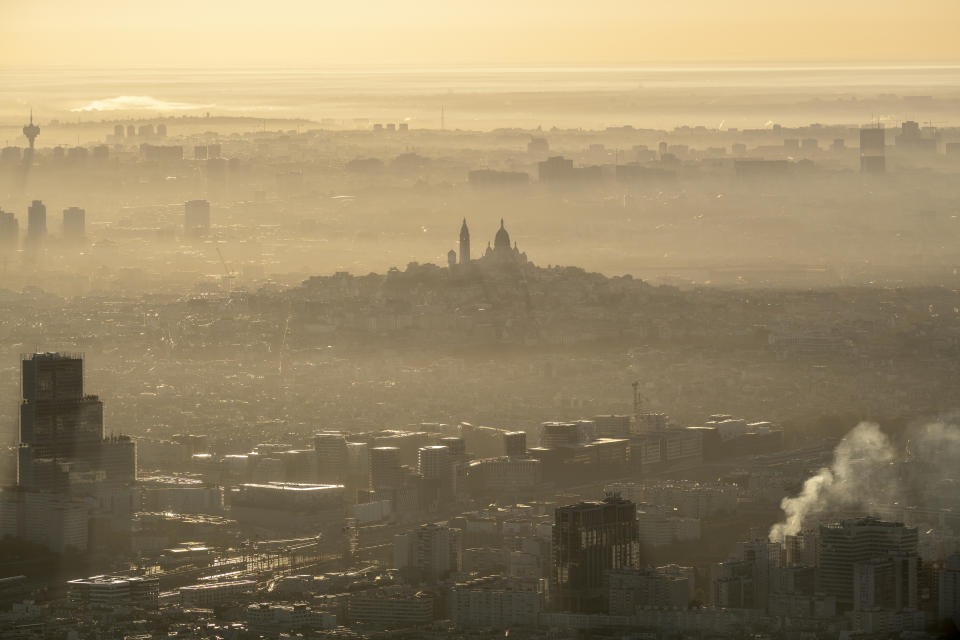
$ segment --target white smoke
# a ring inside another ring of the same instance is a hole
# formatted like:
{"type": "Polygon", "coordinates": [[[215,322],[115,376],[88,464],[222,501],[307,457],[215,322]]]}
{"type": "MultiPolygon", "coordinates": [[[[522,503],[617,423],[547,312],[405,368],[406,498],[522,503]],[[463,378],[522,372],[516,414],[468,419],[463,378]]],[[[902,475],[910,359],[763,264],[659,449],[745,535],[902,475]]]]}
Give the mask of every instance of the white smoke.
{"type": "Polygon", "coordinates": [[[825,512],[840,509],[866,508],[870,502],[894,499],[900,491],[895,469],[891,465],[896,454],[889,439],[876,424],[863,422],[850,431],[835,448],[833,461],[830,467],[821,468],[815,475],[807,479],[799,495],[782,499],[781,507],[785,515],[784,521],[776,524],[770,529],[769,540],[780,542],[787,535],[794,535],[800,532],[806,522],[825,512]]]}
{"type": "Polygon", "coordinates": [[[806,480],[799,495],[782,499],[781,505],[785,518],[770,529],[769,536],[770,541],[783,541],[784,536],[796,534],[820,515],[834,511],[853,510],[869,512],[872,504],[889,504],[911,494],[923,502],[931,502],[930,480],[956,479],[960,469],[960,427],[952,421],[930,423],[908,430],[907,457],[920,464],[920,470],[902,477],[895,464],[896,452],[888,437],[873,423],[860,423],[835,447],[833,460],[829,468],[823,468],[806,480]]]}

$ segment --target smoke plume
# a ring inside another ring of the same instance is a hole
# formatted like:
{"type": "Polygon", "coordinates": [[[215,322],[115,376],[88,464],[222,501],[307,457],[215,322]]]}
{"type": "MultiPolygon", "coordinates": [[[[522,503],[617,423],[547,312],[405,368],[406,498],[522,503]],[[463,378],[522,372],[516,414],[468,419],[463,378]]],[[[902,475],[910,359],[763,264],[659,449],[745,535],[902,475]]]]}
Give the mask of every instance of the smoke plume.
{"type": "Polygon", "coordinates": [[[895,456],[895,451],[889,439],[876,424],[863,422],[850,431],[835,448],[833,461],[829,468],[823,467],[813,476],[807,479],[799,495],[782,499],[781,506],[786,518],[771,528],[769,535],[770,541],[782,541],[786,535],[794,535],[799,532],[807,521],[824,512],[837,509],[865,508],[869,502],[886,499],[893,499],[899,492],[899,482],[892,464],[895,456]]]}
{"type": "Polygon", "coordinates": [[[786,535],[794,535],[820,515],[834,511],[856,510],[869,513],[871,504],[887,504],[910,501],[914,506],[933,508],[950,507],[960,467],[960,428],[952,418],[911,428],[907,435],[906,458],[912,464],[902,474],[895,464],[896,452],[888,437],[873,423],[860,423],[845,436],[835,449],[832,463],[806,480],[799,495],[782,499],[781,505],[785,518],[770,529],[770,541],[782,541],[786,535]],[[943,494],[948,494],[946,504],[942,498],[943,494]]]}

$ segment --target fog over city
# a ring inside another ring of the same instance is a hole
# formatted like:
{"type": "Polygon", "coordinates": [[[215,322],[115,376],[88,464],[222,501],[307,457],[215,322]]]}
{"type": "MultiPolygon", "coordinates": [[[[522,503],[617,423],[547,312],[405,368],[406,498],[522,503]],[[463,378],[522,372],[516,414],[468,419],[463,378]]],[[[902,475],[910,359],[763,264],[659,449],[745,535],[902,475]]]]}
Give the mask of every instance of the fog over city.
{"type": "Polygon", "coordinates": [[[576,3],[491,0],[470,6],[433,0],[342,5],[295,0],[186,3],[39,0],[0,7],[0,637],[29,639],[488,638],[784,639],[960,638],[960,7],[948,0],[763,3],[758,0],[576,3]]]}

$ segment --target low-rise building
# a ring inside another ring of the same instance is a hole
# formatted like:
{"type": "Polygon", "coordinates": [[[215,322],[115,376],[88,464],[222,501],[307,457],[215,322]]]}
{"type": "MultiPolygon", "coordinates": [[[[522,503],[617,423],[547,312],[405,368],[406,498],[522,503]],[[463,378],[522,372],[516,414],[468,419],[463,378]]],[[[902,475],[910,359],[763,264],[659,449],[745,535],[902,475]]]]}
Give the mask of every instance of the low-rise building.
{"type": "Polygon", "coordinates": [[[456,584],[451,591],[449,604],[451,621],[458,627],[475,627],[499,629],[535,624],[544,602],[544,580],[524,580],[502,576],[488,576],[456,584]]]}
{"type": "Polygon", "coordinates": [[[155,577],[130,577],[107,575],[100,575],[68,581],[69,598],[72,603],[83,606],[100,606],[112,608],[121,607],[137,607],[145,609],[156,609],[158,605],[159,591],[159,579],[155,577]]]}
{"type": "Polygon", "coordinates": [[[180,603],[182,607],[192,607],[211,608],[229,604],[236,604],[245,596],[253,593],[256,589],[256,582],[251,580],[238,580],[224,582],[184,586],[179,589],[180,603]]]}

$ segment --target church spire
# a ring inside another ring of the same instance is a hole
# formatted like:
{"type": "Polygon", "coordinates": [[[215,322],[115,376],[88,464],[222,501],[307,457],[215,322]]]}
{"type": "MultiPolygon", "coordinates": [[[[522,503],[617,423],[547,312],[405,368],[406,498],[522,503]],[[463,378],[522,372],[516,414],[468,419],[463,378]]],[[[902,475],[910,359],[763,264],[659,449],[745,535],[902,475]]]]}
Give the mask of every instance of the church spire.
{"type": "Polygon", "coordinates": [[[459,248],[460,260],[460,264],[467,264],[471,261],[470,250],[470,236],[469,231],[465,217],[464,217],[460,232],[460,243],[459,248]]]}

